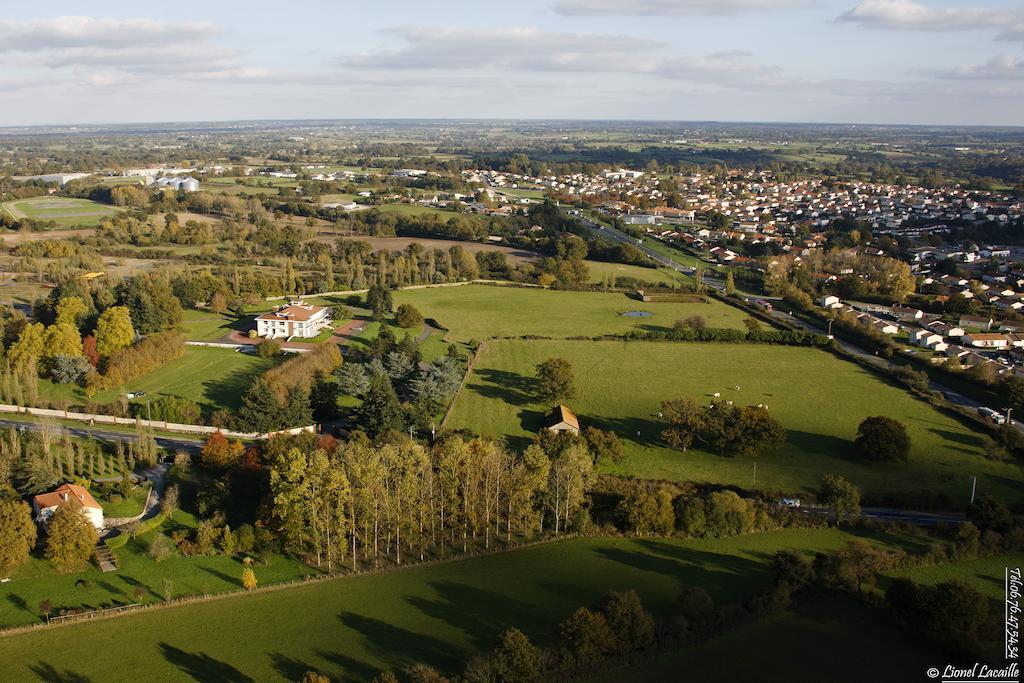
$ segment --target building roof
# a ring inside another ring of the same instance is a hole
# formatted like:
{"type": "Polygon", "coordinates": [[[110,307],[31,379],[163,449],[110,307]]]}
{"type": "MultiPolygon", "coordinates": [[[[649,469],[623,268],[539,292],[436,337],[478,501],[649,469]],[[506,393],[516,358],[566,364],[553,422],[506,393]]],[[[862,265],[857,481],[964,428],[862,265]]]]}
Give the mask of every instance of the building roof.
{"type": "Polygon", "coordinates": [[[1001,340],[1006,341],[1007,339],[1005,335],[994,333],[971,333],[965,336],[969,337],[973,341],[996,341],[1001,340]]]}
{"type": "Polygon", "coordinates": [[[547,426],[551,427],[559,424],[564,423],[578,430],[579,424],[577,416],[567,407],[560,404],[554,408],[549,416],[547,426]]]}
{"type": "Polygon", "coordinates": [[[39,510],[70,504],[76,508],[83,507],[103,510],[86,488],[72,484],[64,484],[53,491],[37,495],[33,498],[36,505],[39,510]]]}
{"type": "Polygon", "coordinates": [[[306,305],[299,302],[294,302],[286,306],[281,307],[273,311],[258,316],[256,320],[283,320],[306,321],[314,317],[326,309],[327,307],[311,305],[306,305]]]}

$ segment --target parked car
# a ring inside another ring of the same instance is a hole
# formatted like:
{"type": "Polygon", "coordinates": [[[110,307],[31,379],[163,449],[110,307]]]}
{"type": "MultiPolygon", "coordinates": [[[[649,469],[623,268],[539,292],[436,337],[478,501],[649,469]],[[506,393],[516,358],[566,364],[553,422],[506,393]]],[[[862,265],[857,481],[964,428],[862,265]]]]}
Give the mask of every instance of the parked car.
{"type": "Polygon", "coordinates": [[[780,505],[784,507],[797,508],[801,507],[801,500],[793,498],[784,498],[779,501],[780,505]]]}

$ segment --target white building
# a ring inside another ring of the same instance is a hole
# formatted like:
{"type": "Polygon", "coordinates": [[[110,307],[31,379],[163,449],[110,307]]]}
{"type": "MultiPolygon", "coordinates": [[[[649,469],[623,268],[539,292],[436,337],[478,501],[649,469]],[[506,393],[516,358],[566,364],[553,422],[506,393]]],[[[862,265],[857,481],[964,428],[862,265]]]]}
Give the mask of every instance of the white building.
{"type": "Polygon", "coordinates": [[[314,338],[323,330],[330,327],[332,323],[329,308],[320,306],[308,305],[301,301],[291,301],[288,306],[284,306],[267,313],[261,315],[256,318],[258,336],[272,339],[281,338],[314,338]]]}
{"type": "Polygon", "coordinates": [[[164,177],[158,179],[154,182],[155,186],[188,192],[194,192],[199,190],[200,182],[191,177],[164,177]]]}
{"type": "Polygon", "coordinates": [[[64,484],[52,492],[36,495],[32,502],[36,523],[45,524],[60,507],[69,507],[82,513],[97,530],[102,530],[104,523],[104,517],[102,508],[85,488],[74,484],[64,484]]]}

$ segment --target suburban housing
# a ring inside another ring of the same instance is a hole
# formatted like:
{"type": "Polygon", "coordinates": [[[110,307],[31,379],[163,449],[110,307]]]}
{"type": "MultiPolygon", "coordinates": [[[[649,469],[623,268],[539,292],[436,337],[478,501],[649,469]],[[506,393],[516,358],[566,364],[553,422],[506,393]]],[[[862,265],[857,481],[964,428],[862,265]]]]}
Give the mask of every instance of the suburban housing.
{"type": "Polygon", "coordinates": [[[37,523],[45,523],[60,507],[69,506],[73,509],[81,511],[97,530],[102,530],[104,523],[104,517],[103,510],[86,488],[72,484],[64,484],[53,491],[37,495],[33,499],[33,510],[37,523]]]}
{"type": "Polygon", "coordinates": [[[329,308],[321,306],[308,305],[301,301],[291,301],[289,305],[277,308],[256,318],[258,336],[269,338],[289,338],[293,337],[306,338],[316,337],[322,330],[332,325],[329,308]]]}

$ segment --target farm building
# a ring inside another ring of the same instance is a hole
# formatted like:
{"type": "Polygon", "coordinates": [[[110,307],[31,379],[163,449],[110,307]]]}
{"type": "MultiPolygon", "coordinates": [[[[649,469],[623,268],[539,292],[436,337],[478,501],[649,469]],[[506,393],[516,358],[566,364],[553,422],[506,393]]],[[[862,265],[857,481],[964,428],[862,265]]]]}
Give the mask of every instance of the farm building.
{"type": "Polygon", "coordinates": [[[551,412],[545,424],[545,428],[550,431],[557,432],[568,431],[578,435],[580,431],[579,421],[575,414],[568,408],[563,405],[558,405],[551,412]]]}
{"type": "Polygon", "coordinates": [[[316,337],[322,330],[332,325],[329,308],[321,306],[308,305],[301,301],[292,301],[288,306],[280,307],[270,312],[261,315],[256,318],[258,336],[269,338],[289,338],[293,337],[306,338],[316,337]]]}
{"type": "Polygon", "coordinates": [[[103,510],[86,488],[72,484],[65,484],[51,492],[37,495],[33,498],[33,509],[37,523],[45,524],[58,508],[68,506],[81,511],[98,531],[103,528],[104,520],[103,510]]]}

